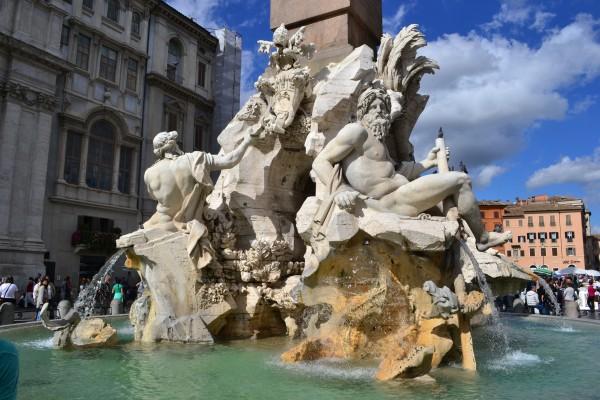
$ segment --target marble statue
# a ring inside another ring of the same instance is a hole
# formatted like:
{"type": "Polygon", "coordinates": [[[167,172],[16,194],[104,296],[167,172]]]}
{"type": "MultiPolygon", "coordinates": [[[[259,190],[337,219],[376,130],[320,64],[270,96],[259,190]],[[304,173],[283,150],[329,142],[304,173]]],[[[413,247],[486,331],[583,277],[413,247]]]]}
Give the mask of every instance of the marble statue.
{"type": "Polygon", "coordinates": [[[430,316],[432,317],[437,316],[447,319],[452,313],[456,313],[459,309],[459,304],[457,295],[455,294],[446,286],[439,288],[433,281],[429,280],[423,284],[423,290],[426,292],[432,297],[432,301],[436,309],[430,316]]]}
{"type": "Polygon", "coordinates": [[[153,146],[157,161],[147,169],[144,175],[144,180],[150,197],[157,201],[156,213],[149,220],[144,223],[144,228],[157,227],[170,231],[182,229],[183,225],[195,220],[202,220],[202,215],[207,196],[212,192],[213,183],[209,173],[233,167],[240,161],[253,139],[251,135],[246,136],[236,149],[226,154],[214,155],[200,151],[185,153],[179,149],[177,142],[178,132],[158,132],[153,141],[153,146]]]}
{"type": "Polygon", "coordinates": [[[368,207],[405,216],[416,217],[435,207],[446,198],[451,197],[457,205],[459,216],[465,220],[477,240],[477,246],[480,252],[501,244],[511,239],[511,233],[486,232],[482,223],[479,208],[471,187],[471,181],[467,174],[460,172],[439,173],[421,176],[423,172],[437,166],[438,161],[437,153],[446,149],[433,148],[422,162],[406,161],[396,165],[389,155],[389,151],[385,143],[393,117],[391,100],[385,88],[375,86],[364,91],[358,99],[357,112],[358,121],[347,125],[324,148],[316,158],[313,164],[313,170],[322,183],[331,189],[330,195],[333,202],[343,209],[352,210],[359,199],[368,207]]]}
{"type": "Polygon", "coordinates": [[[468,174],[446,170],[448,152],[440,140],[422,161],[415,161],[410,134],[429,97],[418,93],[422,77],[440,67],[433,61],[416,53],[427,42],[416,24],[402,29],[396,36],[384,35],[376,58],[372,49],[364,44],[324,67],[311,58],[315,47],[304,40],[305,28],[300,28],[291,36],[283,24],[275,30],[272,41],[259,41],[259,52],[269,55],[269,64],[255,85],[257,90],[217,138],[222,150],[216,155],[201,152],[183,153],[177,145],[177,132],[160,132],[154,139],[155,162],[143,175],[150,196],[158,201],[156,211],[140,230],[120,237],[116,245],[127,253],[127,267],[137,270],[147,290],[133,303],[130,314],[136,340],[211,343],[218,339],[253,338],[287,334],[303,340],[281,356],[285,363],[331,357],[379,360],[378,380],[419,377],[448,361],[462,362],[464,369],[476,370],[469,319],[483,310],[486,301],[478,276],[488,275],[492,289],[511,291],[528,277],[509,261],[488,249],[509,239],[510,233],[485,232],[468,174]],[[210,178],[210,171],[222,170],[215,186],[210,178]],[[436,167],[439,173],[423,174],[436,167]]]}

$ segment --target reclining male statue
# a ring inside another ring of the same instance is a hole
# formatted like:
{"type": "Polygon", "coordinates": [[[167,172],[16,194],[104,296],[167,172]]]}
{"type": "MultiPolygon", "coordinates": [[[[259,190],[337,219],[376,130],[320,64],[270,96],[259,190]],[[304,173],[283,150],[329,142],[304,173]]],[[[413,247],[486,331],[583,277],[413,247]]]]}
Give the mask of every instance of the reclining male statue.
{"type": "Polygon", "coordinates": [[[324,148],[313,162],[313,170],[320,181],[328,187],[335,203],[342,209],[351,210],[359,198],[365,201],[366,206],[380,211],[391,212],[410,217],[416,217],[434,207],[448,197],[452,198],[460,216],[468,225],[476,240],[478,249],[482,251],[510,240],[511,233],[485,232],[477,202],[473,193],[469,176],[461,172],[440,173],[420,176],[422,172],[437,166],[437,152],[442,149],[433,148],[422,162],[402,162],[398,167],[390,156],[384,140],[392,123],[392,114],[391,100],[384,88],[371,87],[359,96],[357,110],[357,122],[347,124],[324,148]]]}

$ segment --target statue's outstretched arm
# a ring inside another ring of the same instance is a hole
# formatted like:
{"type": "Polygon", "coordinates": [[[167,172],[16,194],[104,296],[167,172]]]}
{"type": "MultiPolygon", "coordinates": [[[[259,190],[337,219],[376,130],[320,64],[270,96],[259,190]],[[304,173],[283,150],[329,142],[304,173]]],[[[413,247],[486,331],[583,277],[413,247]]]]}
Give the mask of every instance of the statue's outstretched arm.
{"type": "Polygon", "coordinates": [[[217,170],[228,169],[233,167],[238,164],[241,160],[252,141],[252,137],[250,135],[246,135],[243,140],[235,149],[230,152],[226,154],[213,155],[213,162],[211,165],[211,170],[217,170]]]}
{"type": "Polygon", "coordinates": [[[348,125],[339,132],[337,136],[328,143],[315,159],[312,165],[314,171],[317,177],[323,184],[327,185],[332,178],[334,165],[340,162],[350,154],[358,143],[363,140],[362,136],[366,136],[366,132],[356,126],[348,125]]]}

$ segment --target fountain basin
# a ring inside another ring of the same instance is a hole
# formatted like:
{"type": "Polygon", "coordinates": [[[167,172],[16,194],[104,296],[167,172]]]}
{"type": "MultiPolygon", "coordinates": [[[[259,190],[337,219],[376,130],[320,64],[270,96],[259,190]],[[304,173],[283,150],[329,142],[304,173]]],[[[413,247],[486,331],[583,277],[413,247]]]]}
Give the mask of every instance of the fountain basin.
{"type": "Polygon", "coordinates": [[[406,399],[506,399],[550,395],[554,398],[576,395],[579,399],[596,399],[598,389],[588,383],[597,377],[597,371],[586,366],[600,356],[596,338],[600,325],[547,318],[503,318],[503,324],[510,339],[510,349],[498,349],[493,335],[494,327],[475,329],[474,334],[478,371],[473,373],[451,366],[431,371],[432,378],[409,381],[378,382],[373,379],[378,365],[356,361],[325,360],[287,365],[279,361],[280,354],[299,342],[285,337],[218,343],[212,346],[169,343],[139,343],[133,341],[133,330],[126,319],[111,320],[111,324],[118,330],[120,344],[110,348],[77,350],[56,350],[52,348],[51,333],[39,326],[0,331],[0,337],[12,341],[18,348],[21,364],[18,399],[34,398],[42,387],[47,398],[89,399],[98,397],[139,399],[154,398],[184,399],[197,398],[224,399],[240,398],[251,399],[313,399],[317,398],[406,399]]]}

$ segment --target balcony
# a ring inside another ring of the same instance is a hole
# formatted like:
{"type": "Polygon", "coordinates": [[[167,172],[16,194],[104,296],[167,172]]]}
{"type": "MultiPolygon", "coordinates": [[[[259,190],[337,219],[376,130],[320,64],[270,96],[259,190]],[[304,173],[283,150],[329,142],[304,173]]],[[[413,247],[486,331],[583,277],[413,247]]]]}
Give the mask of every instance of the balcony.
{"type": "Polygon", "coordinates": [[[106,253],[111,253],[115,251],[115,244],[116,240],[121,234],[120,229],[116,228],[111,232],[83,230],[78,230],[73,233],[71,237],[71,244],[74,248],[74,252],[78,254],[83,251],[99,252],[106,253]]]}
{"type": "Polygon", "coordinates": [[[183,85],[183,77],[179,72],[177,67],[173,65],[168,65],[167,67],[166,74],[167,78],[172,81],[176,82],[178,84],[183,85]]]}

